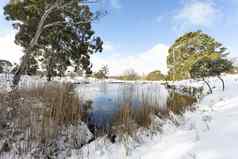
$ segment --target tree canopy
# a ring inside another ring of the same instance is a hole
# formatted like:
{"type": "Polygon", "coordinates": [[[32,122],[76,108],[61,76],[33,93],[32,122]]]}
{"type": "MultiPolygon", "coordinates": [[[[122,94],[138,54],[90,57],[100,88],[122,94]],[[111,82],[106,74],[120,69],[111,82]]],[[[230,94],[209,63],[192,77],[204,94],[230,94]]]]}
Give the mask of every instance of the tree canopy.
{"type": "Polygon", "coordinates": [[[92,29],[92,21],[98,18],[99,14],[95,14],[91,12],[89,7],[86,3],[90,1],[74,0],[26,0],[22,1],[13,1],[6,5],[4,9],[4,13],[8,21],[13,21],[13,25],[18,31],[15,38],[16,43],[24,48],[25,52],[19,72],[22,73],[29,69],[29,64],[38,65],[37,61],[39,61],[43,68],[47,69],[47,76],[49,77],[56,75],[61,75],[64,73],[68,66],[73,66],[76,68],[83,68],[87,73],[91,73],[90,55],[97,52],[101,52],[103,43],[100,37],[94,36],[95,33],[92,29]],[[35,59],[35,63],[29,63],[30,59],[35,59]]]}
{"type": "Polygon", "coordinates": [[[164,80],[165,78],[165,77],[161,72],[160,70],[156,70],[156,71],[151,72],[146,76],[146,80],[156,81],[159,80],[164,80]]]}
{"type": "Polygon", "coordinates": [[[196,61],[192,66],[190,71],[191,77],[197,79],[195,78],[202,79],[208,86],[211,94],[212,92],[212,91],[211,87],[208,82],[207,82],[205,78],[211,76],[216,76],[221,80],[222,84],[222,88],[223,90],[225,89],[225,85],[224,81],[221,77],[220,75],[225,72],[228,72],[232,70],[233,68],[232,62],[227,59],[219,59],[213,60],[206,57],[205,57],[196,61]]]}
{"type": "Polygon", "coordinates": [[[173,79],[178,79],[191,78],[190,73],[189,71],[194,63],[201,58],[205,57],[209,59],[216,60],[226,56],[228,54],[226,50],[227,50],[223,45],[210,36],[200,31],[196,31],[198,32],[190,32],[185,34],[177,39],[174,44],[170,47],[169,52],[169,54],[167,58],[167,62],[169,69],[169,75],[173,74],[173,79]]]}

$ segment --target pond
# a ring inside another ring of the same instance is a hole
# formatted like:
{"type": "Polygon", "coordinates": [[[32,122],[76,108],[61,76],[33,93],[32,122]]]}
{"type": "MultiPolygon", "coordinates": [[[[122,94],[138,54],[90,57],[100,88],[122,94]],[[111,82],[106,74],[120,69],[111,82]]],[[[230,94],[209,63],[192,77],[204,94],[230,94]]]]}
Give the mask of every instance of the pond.
{"type": "Polygon", "coordinates": [[[120,111],[121,107],[124,105],[129,105],[133,109],[137,109],[142,106],[152,106],[158,110],[165,113],[168,109],[174,111],[175,113],[179,113],[183,111],[187,106],[191,106],[195,101],[196,103],[196,98],[186,95],[179,94],[167,89],[165,86],[157,83],[145,83],[141,84],[131,83],[113,83],[101,82],[103,83],[98,83],[82,84],[76,85],[76,89],[80,97],[90,105],[91,110],[89,114],[88,122],[93,124],[97,127],[109,127],[116,113],[120,111]]]}

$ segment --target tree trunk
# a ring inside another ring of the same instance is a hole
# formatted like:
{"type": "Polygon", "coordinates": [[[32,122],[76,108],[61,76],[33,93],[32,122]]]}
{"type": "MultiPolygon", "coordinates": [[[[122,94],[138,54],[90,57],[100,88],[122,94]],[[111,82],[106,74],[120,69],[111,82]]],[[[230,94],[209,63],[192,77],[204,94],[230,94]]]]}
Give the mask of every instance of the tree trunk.
{"type": "Polygon", "coordinates": [[[35,34],[33,39],[31,41],[28,48],[27,48],[25,53],[26,53],[23,57],[23,58],[20,65],[13,78],[13,83],[12,81],[13,86],[12,87],[13,89],[17,87],[21,78],[21,76],[26,70],[29,58],[30,55],[32,50],[35,46],[36,45],[41,34],[43,30],[43,26],[49,14],[57,7],[57,3],[56,3],[50,7],[45,12],[42,16],[39,23],[35,34]]]}
{"type": "Polygon", "coordinates": [[[47,62],[47,70],[46,68],[47,72],[47,80],[48,82],[52,80],[53,70],[53,55],[54,57],[53,53],[54,52],[50,53],[49,52],[49,56],[47,62]]]}
{"type": "Polygon", "coordinates": [[[224,92],[225,88],[225,84],[223,79],[219,76],[217,76],[219,80],[220,79],[222,83],[222,89],[224,92]]]}
{"type": "MultiPolygon", "coordinates": [[[[26,50],[26,54],[24,58],[22,60],[19,68],[16,72],[13,78],[12,87],[13,89],[17,87],[18,85],[22,74],[26,71],[29,58],[29,54],[30,55],[32,50],[38,42],[40,36],[44,29],[50,27],[57,25],[58,25],[58,22],[56,23],[49,24],[45,25],[45,22],[50,14],[56,9],[62,9],[70,5],[75,1],[72,0],[66,3],[61,5],[60,2],[61,1],[57,1],[46,9],[44,13],[41,18],[37,27],[37,29],[33,38],[30,43],[28,48],[26,50]]],[[[82,5],[83,5],[86,3],[92,3],[88,1],[84,1],[82,5]]],[[[87,22],[83,21],[82,23],[88,23],[88,20],[87,22]]]]}
{"type": "Polygon", "coordinates": [[[212,94],[212,89],[208,82],[203,78],[204,83],[205,82],[209,89],[209,94],[212,94]]]}
{"type": "Polygon", "coordinates": [[[29,56],[29,51],[30,53],[29,49],[27,50],[26,51],[26,55],[23,56],[22,61],[13,78],[13,83],[12,81],[13,86],[12,87],[13,89],[17,87],[18,86],[22,73],[23,75],[26,70],[29,56]]]}
{"type": "Polygon", "coordinates": [[[49,83],[52,79],[52,76],[51,75],[47,75],[47,80],[49,83]]]}

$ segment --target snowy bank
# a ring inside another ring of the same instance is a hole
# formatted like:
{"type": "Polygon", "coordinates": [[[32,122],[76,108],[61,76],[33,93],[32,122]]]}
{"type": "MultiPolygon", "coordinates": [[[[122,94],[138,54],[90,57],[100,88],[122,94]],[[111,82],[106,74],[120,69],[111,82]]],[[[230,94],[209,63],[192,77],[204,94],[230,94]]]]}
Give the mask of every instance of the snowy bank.
{"type": "MultiPolygon", "coordinates": [[[[196,105],[197,110],[193,112],[186,112],[182,118],[174,117],[179,124],[179,126],[173,122],[169,121],[164,121],[160,133],[141,133],[134,139],[128,138],[124,140],[121,140],[113,144],[107,139],[101,138],[86,146],[80,151],[73,151],[73,155],[70,159],[84,158],[91,159],[155,159],[159,158],[164,159],[236,159],[237,157],[236,151],[238,147],[238,122],[237,124],[238,116],[238,75],[227,75],[223,77],[226,84],[226,90],[222,92],[219,81],[214,78],[209,79],[215,89],[214,94],[211,94],[205,97],[196,105]]],[[[193,81],[181,81],[176,83],[176,85],[183,85],[200,86],[204,83],[193,81]]],[[[145,132],[149,131],[141,131],[145,132]]]]}

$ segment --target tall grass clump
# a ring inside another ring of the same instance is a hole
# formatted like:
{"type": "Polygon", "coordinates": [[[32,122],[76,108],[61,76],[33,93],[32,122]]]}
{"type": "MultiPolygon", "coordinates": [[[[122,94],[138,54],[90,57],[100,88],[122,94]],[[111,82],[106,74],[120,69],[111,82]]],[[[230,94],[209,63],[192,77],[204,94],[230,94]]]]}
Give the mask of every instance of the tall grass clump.
{"type": "Polygon", "coordinates": [[[154,108],[148,105],[142,105],[135,109],[131,105],[125,104],[120,107],[119,111],[114,114],[114,117],[112,121],[112,133],[115,134],[126,134],[132,136],[138,129],[142,127],[145,128],[149,128],[152,122],[152,117],[155,113],[154,108]]]}
{"type": "Polygon", "coordinates": [[[186,110],[191,110],[193,109],[192,105],[197,102],[197,101],[196,97],[190,96],[185,95],[174,92],[171,92],[169,97],[167,101],[167,111],[169,112],[173,112],[173,113],[182,115],[186,110]]]}
{"type": "MultiPolygon", "coordinates": [[[[33,155],[40,155],[44,157],[56,156],[58,152],[56,151],[58,146],[56,141],[63,136],[65,143],[73,148],[79,147],[87,142],[88,139],[91,134],[87,131],[87,127],[83,126],[81,121],[85,118],[87,118],[87,113],[84,109],[84,104],[79,97],[74,91],[72,84],[66,83],[49,83],[47,84],[36,85],[28,88],[22,88],[15,91],[10,94],[5,92],[0,93],[0,142],[4,142],[5,147],[9,147],[8,151],[14,151],[15,154],[19,155],[26,154],[33,151],[38,151],[33,155]],[[86,130],[81,130],[82,127],[86,130]],[[87,135],[89,136],[82,136],[87,135]]],[[[4,148],[0,145],[0,155],[6,153],[4,148]]]]}
{"type": "MultiPolygon", "coordinates": [[[[181,115],[187,110],[191,110],[193,109],[192,105],[197,101],[195,97],[180,94],[175,92],[171,92],[171,93],[167,100],[166,106],[164,106],[160,107],[157,102],[157,104],[148,104],[147,99],[151,100],[151,98],[144,98],[142,103],[136,107],[131,104],[122,104],[119,109],[113,116],[112,124],[111,129],[113,134],[127,134],[131,136],[135,133],[136,133],[139,128],[142,128],[149,129],[154,126],[156,126],[152,124],[159,124],[160,126],[160,123],[154,123],[155,118],[160,118],[161,120],[166,119],[170,119],[170,117],[171,113],[179,115],[181,115]]],[[[131,103],[133,102],[128,102],[131,103]]]]}

